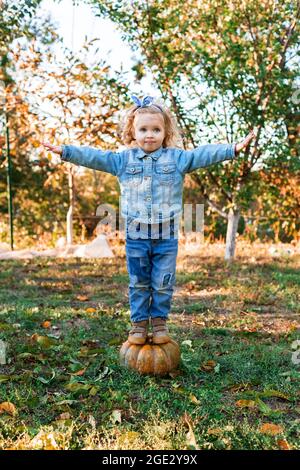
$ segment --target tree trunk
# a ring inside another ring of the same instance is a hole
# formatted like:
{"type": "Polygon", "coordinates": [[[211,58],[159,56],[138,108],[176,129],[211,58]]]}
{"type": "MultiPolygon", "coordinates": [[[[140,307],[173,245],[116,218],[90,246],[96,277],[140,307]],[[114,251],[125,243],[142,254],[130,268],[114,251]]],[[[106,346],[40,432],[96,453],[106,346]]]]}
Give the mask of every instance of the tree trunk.
{"type": "Polygon", "coordinates": [[[226,241],[225,260],[227,260],[231,261],[234,257],[235,249],[236,237],[239,219],[240,217],[240,211],[238,210],[233,210],[232,207],[229,211],[226,237],[226,241]]]}
{"type": "Polygon", "coordinates": [[[73,243],[73,218],[74,210],[75,198],[74,179],[73,170],[70,164],[68,172],[69,190],[69,207],[67,215],[67,245],[72,245],[73,243]]]}

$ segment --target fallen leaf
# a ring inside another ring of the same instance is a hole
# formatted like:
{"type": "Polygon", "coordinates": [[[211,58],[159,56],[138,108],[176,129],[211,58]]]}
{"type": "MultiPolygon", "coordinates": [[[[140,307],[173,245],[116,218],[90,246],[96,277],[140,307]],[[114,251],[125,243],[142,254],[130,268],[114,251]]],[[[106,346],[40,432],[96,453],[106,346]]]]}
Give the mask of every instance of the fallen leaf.
{"type": "Polygon", "coordinates": [[[124,338],[121,337],[117,337],[112,339],[107,343],[111,346],[115,345],[119,345],[123,343],[124,339],[124,338]]]}
{"type": "Polygon", "coordinates": [[[297,330],[298,328],[298,324],[296,323],[294,323],[290,325],[289,330],[292,332],[297,330]]]}
{"type": "Polygon", "coordinates": [[[84,384],[76,382],[72,383],[70,383],[65,386],[65,390],[66,389],[72,392],[77,393],[82,392],[86,392],[90,390],[92,386],[93,385],[88,384],[84,384]]]}
{"type": "Polygon", "coordinates": [[[210,435],[219,435],[223,433],[223,430],[220,428],[210,428],[212,429],[208,429],[207,434],[210,435]]]}
{"type": "Polygon", "coordinates": [[[91,390],[90,388],[89,396],[95,396],[98,392],[99,388],[94,386],[92,386],[91,390]]]}
{"type": "Polygon", "coordinates": [[[229,351],[218,351],[214,354],[217,356],[221,356],[224,355],[229,354],[229,351]]]}
{"type": "Polygon", "coordinates": [[[64,412],[66,413],[61,413],[57,419],[60,420],[68,420],[72,418],[71,414],[68,412],[64,412]]]}
{"type": "Polygon", "coordinates": [[[247,383],[243,383],[245,384],[235,384],[230,387],[229,390],[234,393],[237,392],[248,390],[251,388],[251,384],[247,383]]]}
{"type": "Polygon", "coordinates": [[[264,415],[269,416],[272,414],[277,413],[277,414],[281,412],[278,410],[275,411],[261,400],[261,399],[257,397],[256,400],[255,400],[258,405],[259,409],[259,411],[263,413],[264,415]]]}
{"type": "Polygon", "coordinates": [[[11,380],[11,376],[2,374],[0,376],[0,383],[3,383],[8,381],[11,380]]]}
{"type": "Polygon", "coordinates": [[[185,286],[188,291],[191,291],[195,289],[196,285],[196,281],[194,280],[190,281],[190,282],[185,285],[187,286],[185,286]]]}
{"type": "Polygon", "coordinates": [[[91,426],[94,431],[96,428],[96,421],[94,417],[95,416],[89,415],[88,420],[88,422],[91,426]]]}
{"type": "Polygon", "coordinates": [[[290,447],[287,441],[283,439],[279,440],[277,440],[277,443],[280,449],[283,450],[290,450],[290,447]]]}
{"type": "Polygon", "coordinates": [[[96,309],[91,307],[92,308],[89,308],[85,309],[86,313],[95,313],[97,310],[96,309]]]}
{"type": "Polygon", "coordinates": [[[36,333],[31,336],[31,340],[32,342],[36,342],[43,348],[47,349],[56,344],[56,341],[48,336],[45,336],[39,335],[36,333]]]}
{"type": "Polygon", "coordinates": [[[183,394],[185,393],[185,389],[182,386],[182,384],[175,382],[173,384],[172,382],[172,387],[174,392],[178,393],[183,394]]]}
{"type": "Polygon", "coordinates": [[[78,300],[83,301],[88,301],[89,299],[87,296],[83,295],[79,295],[75,298],[78,300]]]}
{"type": "Polygon", "coordinates": [[[33,449],[54,450],[58,450],[59,448],[58,444],[56,443],[55,438],[53,433],[48,433],[44,431],[40,431],[31,441],[30,446],[33,449]]]}
{"type": "Polygon", "coordinates": [[[12,416],[15,416],[17,413],[16,407],[10,402],[2,402],[0,405],[0,414],[6,413],[12,416]]]}
{"type": "Polygon", "coordinates": [[[37,377],[37,379],[35,380],[37,380],[44,384],[48,384],[49,383],[55,378],[56,374],[54,370],[51,371],[52,373],[51,377],[47,378],[45,378],[41,376],[37,377]]]}
{"type": "Polygon", "coordinates": [[[276,390],[265,390],[264,392],[260,392],[259,395],[261,397],[275,397],[280,398],[284,400],[290,401],[290,397],[288,395],[276,390]]]}
{"type": "Polygon", "coordinates": [[[235,403],[237,407],[244,408],[255,408],[256,406],[256,402],[253,400],[239,400],[235,403]]]}
{"type": "Polygon", "coordinates": [[[91,349],[87,347],[82,347],[80,350],[79,354],[78,352],[78,357],[87,357],[91,356],[95,357],[99,354],[100,354],[104,352],[104,349],[102,348],[91,349]]]}
{"type": "Polygon", "coordinates": [[[112,369],[111,371],[108,367],[104,367],[104,369],[94,381],[96,382],[103,379],[104,378],[112,374],[112,369]]]}
{"type": "Polygon", "coordinates": [[[74,405],[72,404],[79,402],[76,400],[62,400],[62,401],[54,403],[54,406],[57,407],[63,406],[66,405],[74,405]]]}
{"type": "Polygon", "coordinates": [[[259,429],[259,431],[260,433],[274,436],[278,434],[284,433],[283,432],[283,428],[279,425],[278,425],[271,423],[264,423],[259,429]]]}
{"type": "Polygon", "coordinates": [[[217,363],[216,362],[212,360],[208,360],[208,361],[202,364],[201,366],[201,370],[206,372],[210,372],[214,370],[217,365],[217,363]]]}
{"type": "Polygon", "coordinates": [[[186,436],[186,440],[188,448],[188,449],[197,450],[198,448],[194,433],[193,428],[193,423],[191,417],[185,412],[183,416],[183,420],[185,425],[187,426],[189,430],[186,436]]]}
{"type": "Polygon", "coordinates": [[[195,404],[199,405],[201,402],[194,396],[196,395],[190,394],[189,397],[190,401],[195,404]]]}
{"type": "Polygon", "coordinates": [[[85,369],[82,369],[76,372],[77,373],[75,373],[70,374],[76,376],[80,376],[84,375],[85,371],[87,370],[87,368],[83,368],[85,369]]]}
{"type": "Polygon", "coordinates": [[[121,423],[122,420],[121,415],[121,410],[117,410],[117,409],[112,411],[111,416],[110,418],[113,424],[120,423],[121,423]]]}

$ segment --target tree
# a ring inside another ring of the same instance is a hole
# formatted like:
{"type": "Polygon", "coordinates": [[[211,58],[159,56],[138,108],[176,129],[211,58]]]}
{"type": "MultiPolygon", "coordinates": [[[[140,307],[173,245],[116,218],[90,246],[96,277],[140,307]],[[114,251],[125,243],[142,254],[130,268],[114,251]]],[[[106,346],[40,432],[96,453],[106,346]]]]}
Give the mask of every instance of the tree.
{"type": "MultiPolygon", "coordinates": [[[[34,40],[27,44],[15,46],[13,57],[15,65],[14,76],[26,104],[20,116],[17,112],[14,120],[17,132],[23,138],[22,145],[12,133],[12,147],[15,158],[15,166],[27,164],[27,168],[20,184],[26,193],[27,207],[21,217],[24,224],[28,225],[28,220],[23,220],[31,206],[31,218],[35,212],[47,232],[59,220],[65,205],[65,191],[57,191],[68,183],[69,189],[69,210],[67,216],[67,243],[73,243],[73,219],[76,199],[80,214],[90,206],[94,207],[102,187],[97,186],[98,179],[95,174],[93,179],[86,179],[86,187],[82,188],[88,193],[88,185],[97,188],[85,201],[79,193],[76,197],[74,179],[77,169],[71,164],[57,165],[58,161],[52,161],[52,156],[41,151],[41,142],[46,139],[53,140],[57,143],[95,145],[105,149],[115,147],[120,143],[119,115],[120,103],[122,108],[128,102],[126,85],[121,72],[113,75],[103,59],[92,64],[88,63],[84,57],[92,43],[85,44],[80,55],[75,55],[67,49],[63,49],[63,61],[57,60],[52,51],[43,49],[38,41],[34,40]],[[39,189],[33,181],[33,175],[42,174],[43,178],[39,183],[39,189]],[[33,204],[39,193],[38,204],[33,204]],[[22,152],[24,145],[27,155],[22,152]],[[26,125],[31,131],[26,133],[26,125]]],[[[107,189],[112,182],[113,177],[104,184],[107,189]]],[[[13,178],[17,186],[17,176],[13,178]]],[[[102,179],[106,182],[105,174],[102,179]]],[[[20,204],[25,204],[21,199],[20,204]]]]}
{"type": "MultiPolygon", "coordinates": [[[[71,165],[59,165],[51,160],[51,156],[41,152],[40,142],[48,137],[62,143],[80,143],[100,146],[107,149],[120,144],[118,111],[126,102],[127,89],[124,78],[121,73],[113,75],[104,60],[89,65],[84,57],[91,44],[86,44],[78,57],[65,48],[62,52],[65,59],[62,63],[55,58],[52,45],[59,39],[51,27],[51,21],[39,18],[33,23],[27,23],[28,38],[23,37],[21,41],[17,40],[22,34],[23,23],[10,44],[6,44],[6,67],[1,69],[11,78],[4,88],[6,100],[9,105],[10,133],[11,152],[13,159],[13,191],[15,207],[16,223],[22,234],[28,233],[38,239],[41,229],[51,233],[53,228],[64,212],[68,197],[65,191],[57,191],[69,184],[69,202],[68,224],[69,242],[72,242],[72,220],[75,199],[74,178],[75,168],[71,165]],[[32,29],[37,33],[31,35],[32,29]],[[66,181],[66,168],[68,181],[66,181]]],[[[6,214],[5,191],[5,174],[0,173],[0,212],[6,214]]],[[[78,195],[78,205],[82,208],[87,206],[78,195]]],[[[96,190],[90,199],[100,197],[96,190]]],[[[7,163],[4,157],[0,164],[4,168],[7,163]]]]}
{"type": "MultiPolygon", "coordinates": [[[[55,61],[55,70],[50,71],[44,70],[40,87],[36,92],[39,94],[40,101],[52,106],[51,120],[45,116],[43,120],[48,129],[48,133],[58,144],[75,142],[97,146],[106,149],[114,147],[120,142],[118,117],[120,109],[128,103],[128,90],[121,72],[111,77],[110,68],[103,59],[90,65],[82,58],[65,49],[63,62],[55,61]],[[46,79],[53,90],[49,93],[44,85],[46,79]]],[[[73,244],[73,220],[75,201],[74,175],[76,171],[73,164],[68,164],[69,199],[70,203],[67,218],[67,244],[73,244]]],[[[92,41],[83,46],[81,55],[88,51],[91,46],[92,41]]],[[[54,58],[49,59],[49,65],[53,64],[54,58]]]]}
{"type": "Polygon", "coordinates": [[[144,67],[150,70],[164,99],[170,104],[184,133],[186,147],[197,145],[200,140],[197,135],[200,129],[201,137],[209,141],[223,140],[231,143],[243,138],[250,128],[256,127],[257,137],[251,148],[229,165],[219,165],[192,173],[192,177],[197,183],[201,194],[211,208],[228,221],[227,228],[225,259],[232,259],[234,255],[236,234],[241,211],[247,210],[256,196],[256,171],[268,162],[271,166],[280,170],[280,164],[296,157],[286,143],[290,138],[287,129],[289,117],[294,115],[295,107],[291,99],[291,90],[299,74],[299,30],[297,22],[300,14],[300,2],[296,0],[280,3],[276,0],[204,0],[200,3],[193,0],[156,0],[127,2],[120,0],[91,0],[97,14],[107,16],[119,25],[124,37],[133,48],[141,50],[144,67]],[[202,122],[206,123],[206,128],[202,128],[202,122]]]}
{"type": "MultiPolygon", "coordinates": [[[[19,94],[17,86],[12,76],[13,63],[12,62],[12,52],[14,41],[19,38],[25,38],[38,36],[40,32],[36,26],[36,22],[32,18],[33,14],[40,2],[39,0],[22,0],[17,4],[12,4],[6,1],[1,2],[0,7],[0,95],[1,102],[0,115],[0,131],[3,135],[0,138],[1,149],[3,149],[5,139],[5,152],[7,156],[8,180],[9,206],[9,212],[11,240],[11,247],[13,250],[13,222],[12,193],[12,168],[9,149],[10,145],[10,130],[15,122],[16,112],[16,105],[19,111],[23,104],[22,99],[19,94]],[[2,137],[5,133],[6,138],[2,137]]],[[[42,40],[45,44],[49,39],[48,32],[48,25],[42,29],[42,40]]]]}

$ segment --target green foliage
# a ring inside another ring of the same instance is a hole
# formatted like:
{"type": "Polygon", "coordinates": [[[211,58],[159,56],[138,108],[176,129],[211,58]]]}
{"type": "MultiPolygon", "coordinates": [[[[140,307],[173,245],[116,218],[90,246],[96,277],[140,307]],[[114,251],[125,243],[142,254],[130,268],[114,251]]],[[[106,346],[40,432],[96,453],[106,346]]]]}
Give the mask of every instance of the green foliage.
{"type": "MultiPolygon", "coordinates": [[[[185,202],[213,202],[219,212],[212,211],[209,204],[206,213],[207,233],[225,236],[227,219],[220,219],[220,211],[226,214],[234,206],[240,209],[245,221],[248,216],[267,219],[261,231],[246,224],[244,233],[252,239],[264,233],[276,240],[288,241],[296,237],[299,230],[299,194],[299,111],[293,95],[299,74],[299,9],[295,0],[281,4],[256,0],[252,2],[204,0],[200,5],[192,0],[133,2],[90,0],[96,14],[108,17],[117,24],[124,38],[140,55],[133,68],[137,84],[149,70],[163,98],[175,114],[182,131],[184,146],[188,148],[208,142],[238,142],[253,126],[257,127],[257,139],[247,151],[232,162],[198,170],[190,176],[194,186],[185,202]]],[[[129,87],[122,72],[112,75],[109,65],[103,60],[90,65],[83,56],[93,46],[93,42],[85,44],[81,54],[75,55],[64,48],[65,63],[59,62],[53,55],[51,44],[60,41],[49,19],[36,17],[34,13],[40,2],[31,0],[16,3],[2,2],[0,12],[0,63],[1,97],[4,101],[9,115],[13,164],[13,189],[15,222],[20,238],[51,231],[56,223],[62,235],[69,200],[67,176],[61,168],[39,149],[39,141],[46,138],[61,143],[76,143],[114,149],[121,143],[118,123],[121,110],[128,105],[129,87]],[[53,91],[47,90],[47,83],[52,83],[53,91]],[[50,112],[44,111],[44,103],[50,112]],[[23,44],[17,43],[21,36],[23,44]]],[[[104,200],[118,206],[118,189],[115,180],[100,174],[87,173],[77,181],[76,215],[95,213],[95,207],[104,200]]],[[[4,147],[0,160],[0,204],[2,240],[7,240],[7,233],[3,227],[7,222],[6,166],[4,142],[4,120],[0,124],[0,146],[4,147]]],[[[243,221],[239,222],[239,233],[243,232],[243,221]]]]}
{"type": "MultiPolygon", "coordinates": [[[[49,21],[46,26],[43,19],[38,21],[25,14],[29,30],[35,29],[34,41],[28,35],[28,40],[18,41],[18,36],[25,24],[20,24],[20,30],[16,31],[14,42],[5,44],[6,49],[2,62],[2,72],[11,80],[3,82],[2,95],[9,124],[10,140],[10,152],[12,160],[12,186],[15,239],[19,247],[34,241],[40,240],[43,233],[47,237],[44,242],[53,244],[59,236],[65,235],[65,220],[69,202],[68,177],[65,166],[60,165],[41,149],[41,142],[54,139],[58,143],[69,143],[98,146],[106,149],[116,147],[120,142],[120,106],[125,107],[128,101],[125,77],[121,72],[112,75],[110,68],[104,60],[88,63],[86,57],[88,50],[94,46],[94,41],[85,44],[79,54],[75,55],[67,49],[63,49],[64,61],[59,62],[54,55],[53,45],[58,45],[59,40],[49,21]],[[44,39],[49,33],[52,39],[51,46],[44,39]]],[[[75,186],[78,190],[75,211],[75,236],[80,236],[79,220],[86,215],[94,215],[97,207],[104,200],[118,207],[118,188],[113,178],[104,174],[88,172],[78,179],[75,186]]],[[[0,146],[2,150],[0,162],[0,187],[1,241],[8,241],[6,150],[2,135],[5,131],[4,118],[0,123],[0,146]]],[[[5,17],[10,22],[9,10],[5,17]]]]}
{"type": "MultiPolygon", "coordinates": [[[[118,24],[125,38],[134,49],[139,48],[145,63],[150,70],[165,100],[172,108],[182,129],[186,146],[215,141],[236,142],[242,139],[250,129],[256,127],[257,137],[253,146],[228,167],[220,165],[199,171],[199,178],[192,176],[197,183],[201,195],[213,199],[219,209],[235,205],[245,213],[251,212],[254,201],[268,190],[260,179],[259,169],[270,168],[280,176],[282,163],[290,165],[291,171],[299,178],[299,109],[293,99],[294,87],[299,76],[299,5],[296,0],[279,4],[267,1],[227,1],[205,0],[200,4],[191,0],[132,2],[110,0],[106,1],[89,0],[95,6],[95,12],[109,18],[118,24]]],[[[291,205],[295,206],[295,199],[289,198],[280,217],[290,216],[291,205]]],[[[265,216],[268,206],[262,206],[259,215],[265,216]]],[[[290,222],[295,224],[295,214],[290,222]]],[[[299,207],[296,215],[299,219],[299,207]]]]}

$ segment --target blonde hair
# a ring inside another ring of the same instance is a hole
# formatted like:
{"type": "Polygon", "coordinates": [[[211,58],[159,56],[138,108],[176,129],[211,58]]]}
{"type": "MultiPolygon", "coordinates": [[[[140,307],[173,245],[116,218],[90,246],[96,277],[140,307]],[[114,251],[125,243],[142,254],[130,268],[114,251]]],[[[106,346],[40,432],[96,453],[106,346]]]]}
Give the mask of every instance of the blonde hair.
{"type": "Polygon", "coordinates": [[[141,114],[162,114],[164,120],[165,130],[165,137],[162,144],[162,147],[182,147],[182,141],[180,132],[175,118],[168,108],[165,107],[158,102],[154,102],[149,106],[143,107],[139,107],[135,105],[131,106],[125,113],[122,123],[122,132],[121,136],[124,144],[129,147],[136,147],[136,142],[133,136],[133,129],[134,119],[136,115],[141,114]]]}

